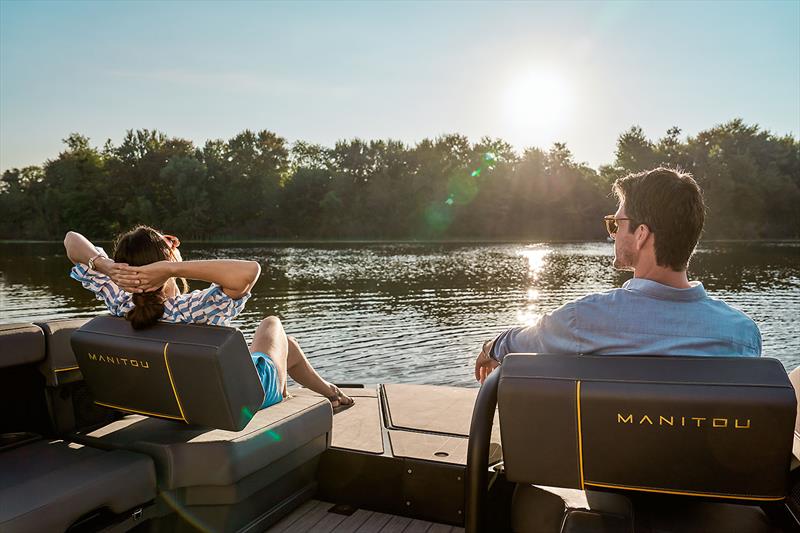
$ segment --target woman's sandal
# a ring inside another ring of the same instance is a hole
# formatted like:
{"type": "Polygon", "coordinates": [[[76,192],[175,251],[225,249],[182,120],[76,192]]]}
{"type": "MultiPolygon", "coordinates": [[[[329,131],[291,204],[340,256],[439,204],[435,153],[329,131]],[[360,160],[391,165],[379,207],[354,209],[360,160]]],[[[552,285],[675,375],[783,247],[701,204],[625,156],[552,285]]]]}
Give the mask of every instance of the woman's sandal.
{"type": "Polygon", "coordinates": [[[335,393],[327,397],[330,402],[333,409],[335,413],[350,407],[355,403],[353,398],[350,397],[343,393],[339,388],[334,385],[331,385],[331,389],[335,393]]]}

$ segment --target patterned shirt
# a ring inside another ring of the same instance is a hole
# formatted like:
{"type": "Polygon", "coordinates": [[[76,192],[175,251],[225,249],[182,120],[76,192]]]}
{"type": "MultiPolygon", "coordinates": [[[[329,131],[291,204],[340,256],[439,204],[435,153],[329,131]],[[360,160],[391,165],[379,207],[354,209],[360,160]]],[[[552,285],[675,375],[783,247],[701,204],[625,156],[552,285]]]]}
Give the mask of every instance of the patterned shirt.
{"type": "Polygon", "coordinates": [[[500,361],[507,353],[587,354],[614,355],[679,355],[760,356],[762,348],[762,339],[757,325],[745,314],[720,300],[709,297],[701,283],[692,281],[690,289],[679,289],[641,278],[632,278],[620,288],[601,293],[591,294],[566,304],[543,317],[534,325],[509,329],[496,338],[491,351],[492,357],[500,361]]]}
{"type": "MultiPolygon", "coordinates": [[[[218,284],[212,284],[205,290],[196,290],[167,299],[164,303],[164,312],[160,320],[167,322],[202,324],[229,326],[231,320],[240,313],[251,294],[247,293],[237,300],[227,295],[218,284]]],[[[87,289],[93,292],[98,300],[102,300],[113,315],[123,317],[133,308],[132,294],[123,290],[107,276],[89,268],[82,264],[77,264],[70,270],[70,277],[78,281],[87,289]]],[[[104,253],[103,248],[97,247],[98,253],[104,253]]]]}

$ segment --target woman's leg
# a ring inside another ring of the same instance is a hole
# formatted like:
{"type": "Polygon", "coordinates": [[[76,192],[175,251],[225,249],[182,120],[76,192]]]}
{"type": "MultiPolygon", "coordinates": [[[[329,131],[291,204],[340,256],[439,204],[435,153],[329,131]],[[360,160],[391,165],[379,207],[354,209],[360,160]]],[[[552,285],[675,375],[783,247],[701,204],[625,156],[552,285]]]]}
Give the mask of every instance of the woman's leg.
{"type": "Polygon", "coordinates": [[[261,352],[265,354],[272,360],[277,371],[279,390],[286,396],[288,346],[287,338],[280,321],[277,317],[272,316],[262,320],[255,332],[253,340],[250,346],[250,352],[261,352]]]}
{"type": "Polygon", "coordinates": [[[285,397],[286,389],[287,373],[299,384],[330,399],[334,405],[348,405],[354,402],[332,384],[322,379],[311,365],[295,339],[287,336],[280,321],[277,317],[272,316],[263,320],[257,329],[250,347],[251,352],[262,352],[271,358],[278,372],[279,386],[285,397]]]}
{"type": "Polygon", "coordinates": [[[297,382],[313,391],[325,396],[329,398],[334,406],[352,404],[353,400],[340,391],[336,386],[321,378],[314,368],[313,368],[294,337],[287,336],[288,344],[288,355],[287,360],[289,375],[297,382]]]}

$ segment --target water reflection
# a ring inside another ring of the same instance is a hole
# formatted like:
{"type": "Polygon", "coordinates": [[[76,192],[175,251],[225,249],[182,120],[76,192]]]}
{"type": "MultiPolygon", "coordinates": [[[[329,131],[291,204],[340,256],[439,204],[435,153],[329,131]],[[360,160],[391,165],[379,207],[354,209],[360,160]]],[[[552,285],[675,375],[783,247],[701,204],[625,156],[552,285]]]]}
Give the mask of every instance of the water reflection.
{"type": "MultiPolygon", "coordinates": [[[[288,331],[298,337],[317,366],[340,381],[386,381],[472,385],[470,365],[481,342],[506,327],[531,323],[544,313],[586,293],[618,287],[631,275],[611,269],[612,244],[594,243],[472,245],[462,244],[298,245],[182,245],[185,258],[249,258],[261,262],[263,275],[237,325],[249,337],[262,317],[273,314],[283,318],[288,331]]],[[[764,354],[779,356],[788,368],[800,363],[800,311],[800,245],[796,243],[713,243],[702,246],[693,260],[690,271],[713,294],[746,311],[759,325],[764,335],[764,354]]],[[[59,244],[0,244],[0,323],[62,317],[91,316],[103,310],[102,305],[66,275],[70,266],[59,244]]]]}
{"type": "Polygon", "coordinates": [[[549,255],[551,251],[549,247],[545,245],[530,245],[516,252],[527,259],[528,265],[528,271],[531,279],[535,280],[539,271],[541,270],[544,264],[545,258],[549,255]]]}

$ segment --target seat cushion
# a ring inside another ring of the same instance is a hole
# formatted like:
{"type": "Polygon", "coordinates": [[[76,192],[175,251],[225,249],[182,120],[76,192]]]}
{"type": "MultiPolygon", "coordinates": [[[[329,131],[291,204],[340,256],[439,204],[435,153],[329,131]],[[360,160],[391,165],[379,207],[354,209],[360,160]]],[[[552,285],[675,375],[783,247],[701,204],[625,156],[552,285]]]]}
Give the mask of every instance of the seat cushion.
{"type": "Polygon", "coordinates": [[[156,480],[153,462],[146,456],[126,451],[105,451],[62,441],[40,441],[0,453],[0,530],[7,532],[24,531],[63,531],[80,517],[94,510],[106,507],[115,513],[120,513],[153,500],[156,494],[156,480]]]}
{"type": "Polygon", "coordinates": [[[0,368],[17,366],[41,361],[45,356],[45,344],[44,333],[39,327],[32,324],[2,324],[0,328],[0,368]]]}
{"type": "Polygon", "coordinates": [[[512,505],[512,526],[514,531],[540,533],[622,533],[634,531],[652,533],[703,533],[711,531],[724,531],[728,533],[775,533],[779,530],[770,524],[768,517],[760,507],[737,504],[723,501],[704,501],[681,496],[646,494],[631,492],[623,493],[591,491],[519,484],[515,489],[512,505]]]}
{"type": "Polygon", "coordinates": [[[297,396],[257,412],[245,428],[238,432],[204,428],[138,415],[130,415],[96,430],[86,433],[76,433],[71,438],[78,442],[111,449],[126,449],[147,454],[155,460],[160,488],[169,490],[183,487],[233,484],[273,463],[313,440],[324,435],[328,442],[332,424],[332,410],[328,400],[309,396],[297,396]]]}
{"type": "Polygon", "coordinates": [[[582,510],[575,510],[567,513],[560,533],[634,533],[633,521],[627,518],[597,512],[582,510]]]}
{"type": "Polygon", "coordinates": [[[632,498],[636,517],[636,530],[657,533],[673,532],[690,533],[704,533],[710,531],[723,531],[727,533],[777,533],[783,530],[771,523],[768,516],[760,506],[739,504],[722,501],[702,501],[679,496],[634,494],[632,498]]]}
{"type": "Polygon", "coordinates": [[[518,484],[515,489],[512,502],[512,529],[517,532],[546,533],[585,532],[602,533],[610,532],[614,533],[633,532],[633,506],[626,496],[614,493],[518,484]]]}

